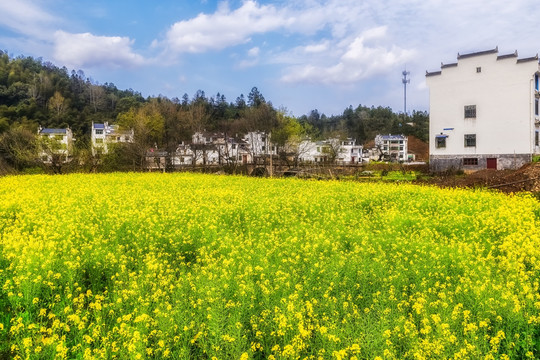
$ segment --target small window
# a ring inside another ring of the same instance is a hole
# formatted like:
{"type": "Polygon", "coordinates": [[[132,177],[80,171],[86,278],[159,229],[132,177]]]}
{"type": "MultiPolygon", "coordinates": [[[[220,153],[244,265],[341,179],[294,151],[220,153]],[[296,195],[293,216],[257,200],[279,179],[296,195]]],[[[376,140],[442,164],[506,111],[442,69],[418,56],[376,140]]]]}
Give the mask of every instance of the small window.
{"type": "Polygon", "coordinates": [[[475,147],[476,145],[476,134],[465,134],[464,139],[465,147],[475,147]]]}
{"type": "Polygon", "coordinates": [[[535,115],[538,116],[539,114],[539,99],[537,99],[539,98],[535,99],[535,115]]]}
{"type": "Polygon", "coordinates": [[[466,105],[464,108],[464,117],[467,118],[476,118],[476,105],[466,105]]]}
{"type": "Polygon", "coordinates": [[[96,144],[102,144],[103,143],[103,139],[99,138],[95,140],[96,144]]]}
{"type": "Polygon", "coordinates": [[[540,89],[540,84],[539,75],[537,74],[535,74],[535,88],[538,92],[540,89]]]}
{"type": "Polygon", "coordinates": [[[535,146],[539,146],[540,145],[539,132],[540,131],[535,131],[535,146]]]}
{"type": "Polygon", "coordinates": [[[466,166],[477,166],[478,164],[478,158],[464,158],[463,161],[463,165],[466,166]]]}
{"type": "Polygon", "coordinates": [[[476,67],[476,71],[477,73],[481,73],[481,67],[476,67]]]}
{"type": "Polygon", "coordinates": [[[446,148],[446,137],[442,136],[438,137],[436,137],[436,148],[446,148]]]}
{"type": "Polygon", "coordinates": [[[103,134],[103,130],[101,129],[96,129],[95,132],[96,135],[101,135],[103,134]]]}

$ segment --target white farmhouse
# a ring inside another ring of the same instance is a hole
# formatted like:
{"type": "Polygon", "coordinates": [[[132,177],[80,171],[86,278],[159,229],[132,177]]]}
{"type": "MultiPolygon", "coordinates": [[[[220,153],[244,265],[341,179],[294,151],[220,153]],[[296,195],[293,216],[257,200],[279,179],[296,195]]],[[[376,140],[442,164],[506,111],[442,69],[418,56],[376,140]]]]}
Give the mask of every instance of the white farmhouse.
{"type": "Polygon", "coordinates": [[[109,147],[110,144],[124,142],[133,142],[134,136],[134,130],[124,130],[120,129],[118,125],[109,125],[108,122],[100,123],[96,123],[92,122],[91,136],[92,154],[95,155],[99,152],[103,154],[108,153],[109,147]]]}
{"type": "Polygon", "coordinates": [[[40,125],[38,129],[38,134],[42,140],[39,156],[44,163],[51,163],[54,157],[60,157],[62,162],[67,162],[72,154],[73,142],[74,141],[72,132],[70,128],[42,128],[40,125]]]}
{"type": "Polygon", "coordinates": [[[430,165],[433,171],[441,171],[452,168],[468,170],[517,168],[531,161],[532,155],[540,153],[539,140],[540,123],[539,112],[539,76],[540,70],[538,55],[527,58],[518,58],[517,52],[499,56],[498,47],[492,50],[458,55],[456,63],[441,65],[440,71],[426,73],[426,80],[430,90],[430,165]]]}
{"type": "Polygon", "coordinates": [[[306,139],[301,142],[298,147],[299,161],[306,163],[327,163],[332,162],[343,165],[348,164],[356,164],[362,162],[362,151],[363,147],[360,145],[356,145],[356,141],[350,138],[343,140],[332,138],[321,141],[311,141],[310,139],[306,139]]]}
{"type": "Polygon", "coordinates": [[[403,135],[391,135],[393,134],[383,135],[380,134],[375,136],[375,144],[376,150],[374,155],[379,157],[374,160],[383,160],[388,161],[401,162],[408,161],[408,138],[403,135]]]}

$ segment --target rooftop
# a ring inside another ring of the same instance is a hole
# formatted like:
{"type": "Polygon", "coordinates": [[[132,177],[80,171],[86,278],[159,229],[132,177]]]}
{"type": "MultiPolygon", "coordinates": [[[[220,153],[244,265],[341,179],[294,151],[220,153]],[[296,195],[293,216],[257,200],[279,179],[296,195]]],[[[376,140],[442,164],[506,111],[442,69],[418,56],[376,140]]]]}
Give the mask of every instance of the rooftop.
{"type": "Polygon", "coordinates": [[[462,59],[477,56],[492,54],[494,54],[498,53],[498,46],[494,49],[477,52],[470,53],[464,54],[459,54],[458,52],[457,59],[462,59]]]}
{"type": "Polygon", "coordinates": [[[65,134],[67,133],[67,129],[49,128],[44,128],[40,130],[40,134],[65,134]]]}

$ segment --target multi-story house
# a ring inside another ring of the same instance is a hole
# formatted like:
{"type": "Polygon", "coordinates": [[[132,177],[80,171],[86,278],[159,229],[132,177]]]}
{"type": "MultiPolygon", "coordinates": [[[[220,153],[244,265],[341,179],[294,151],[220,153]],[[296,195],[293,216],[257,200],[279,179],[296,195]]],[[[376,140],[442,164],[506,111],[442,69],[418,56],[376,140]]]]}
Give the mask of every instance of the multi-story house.
{"type": "Polygon", "coordinates": [[[62,162],[67,162],[72,154],[74,137],[70,128],[43,128],[39,125],[38,132],[41,140],[39,155],[40,159],[46,163],[50,163],[54,160],[53,157],[57,157],[62,162]]]}
{"type": "Polygon", "coordinates": [[[506,169],[517,168],[530,161],[533,155],[540,153],[539,135],[540,129],[539,104],[539,79],[540,69],[538,56],[523,58],[519,58],[517,52],[500,55],[497,48],[491,50],[457,55],[456,63],[442,64],[440,71],[426,72],[426,81],[430,90],[430,167],[435,171],[450,169],[478,170],[483,169],[506,169]]]}
{"type": "Polygon", "coordinates": [[[374,156],[377,156],[379,161],[380,160],[396,162],[401,162],[408,161],[408,138],[403,135],[379,135],[381,134],[375,136],[375,149],[374,156]]]}
{"type": "Polygon", "coordinates": [[[101,123],[96,123],[92,122],[91,136],[92,154],[95,155],[98,153],[106,154],[109,150],[110,145],[116,143],[124,143],[133,142],[134,138],[134,133],[133,129],[127,130],[120,129],[118,125],[111,125],[107,122],[101,123]]]}
{"type": "Polygon", "coordinates": [[[363,145],[356,145],[356,140],[351,138],[347,138],[349,139],[343,140],[332,139],[329,141],[338,141],[339,143],[338,151],[337,162],[343,164],[355,164],[362,163],[362,159],[363,145]]]}
{"type": "Polygon", "coordinates": [[[350,138],[345,140],[342,140],[334,138],[320,141],[312,141],[309,139],[303,140],[298,147],[299,162],[310,163],[326,163],[349,164],[357,164],[362,162],[362,153],[363,147],[360,145],[356,145],[356,140],[350,138]]]}

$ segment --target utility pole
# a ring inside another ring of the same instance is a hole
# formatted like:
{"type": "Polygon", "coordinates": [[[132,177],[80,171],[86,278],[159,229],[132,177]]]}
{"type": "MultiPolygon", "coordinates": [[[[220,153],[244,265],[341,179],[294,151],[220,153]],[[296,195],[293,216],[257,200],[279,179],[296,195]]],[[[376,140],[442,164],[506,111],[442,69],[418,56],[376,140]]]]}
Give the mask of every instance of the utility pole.
{"type": "Polygon", "coordinates": [[[407,114],[406,99],[406,92],[407,84],[411,83],[410,82],[410,79],[407,79],[407,76],[411,73],[405,70],[402,73],[403,76],[402,81],[402,82],[404,86],[404,112],[405,116],[407,114]]]}

